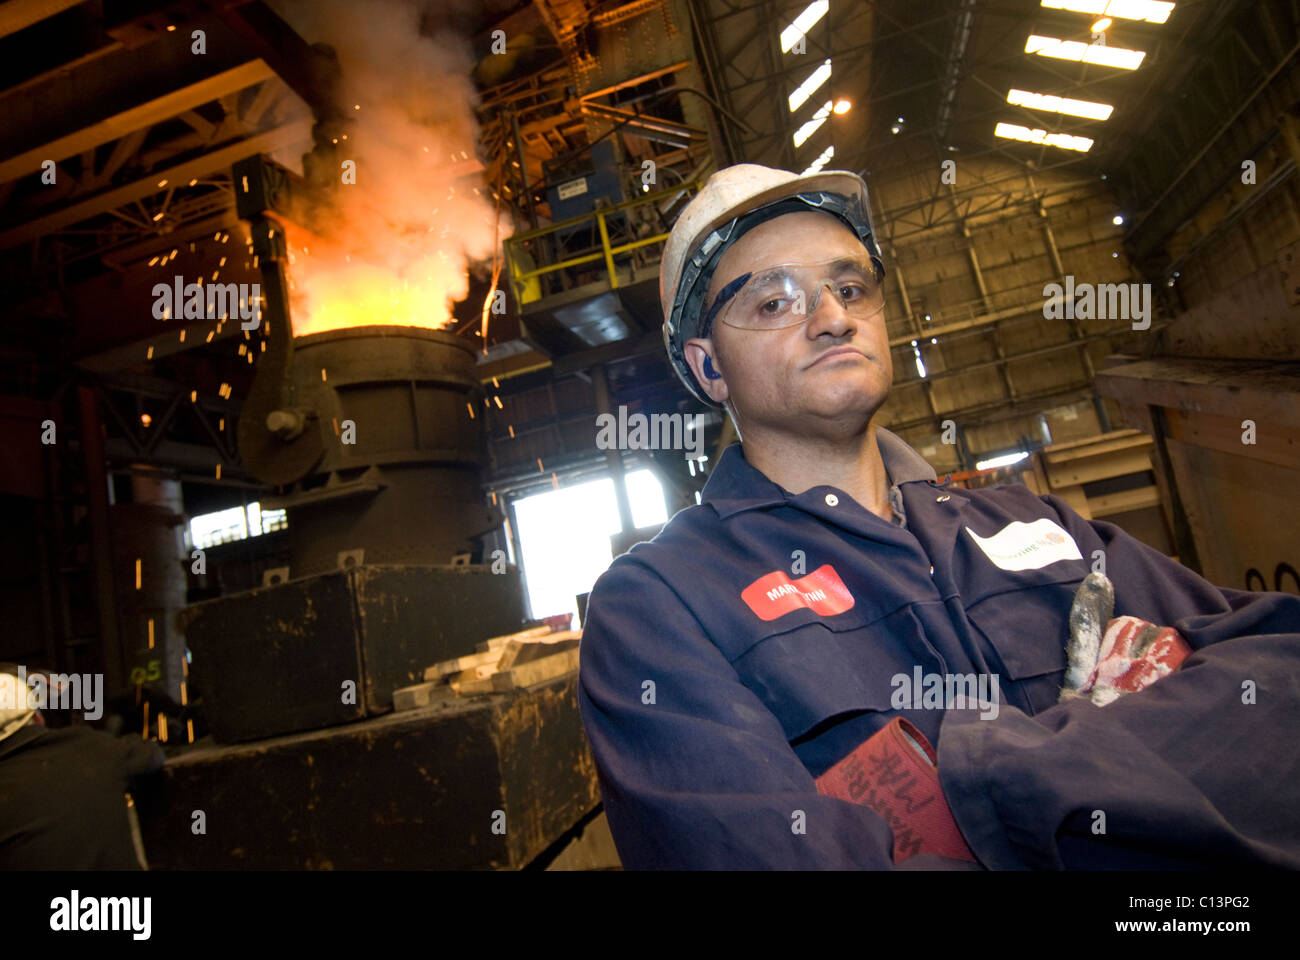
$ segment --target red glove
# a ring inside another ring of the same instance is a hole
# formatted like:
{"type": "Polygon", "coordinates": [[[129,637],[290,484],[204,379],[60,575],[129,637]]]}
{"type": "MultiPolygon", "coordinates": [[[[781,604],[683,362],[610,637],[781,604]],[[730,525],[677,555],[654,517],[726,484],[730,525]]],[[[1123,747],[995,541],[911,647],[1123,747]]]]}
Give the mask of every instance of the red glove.
{"type": "Polygon", "coordinates": [[[1140,691],[1178,668],[1192,651],[1186,640],[1173,627],[1162,627],[1132,616],[1123,616],[1109,620],[1101,645],[1097,665],[1079,692],[1090,694],[1090,699],[1099,706],[1111,702],[1124,694],[1140,691]]]}
{"type": "Polygon", "coordinates": [[[893,831],[895,865],[917,854],[931,854],[972,862],[977,862],[957,827],[942,791],[937,773],[935,751],[921,732],[902,717],[897,717],[815,781],[820,794],[869,806],[884,818],[893,831]]]}
{"type": "Polygon", "coordinates": [[[1070,637],[1067,646],[1068,666],[1059,702],[1083,697],[1101,707],[1125,694],[1139,691],[1175,670],[1193,650],[1174,628],[1160,626],[1132,616],[1111,617],[1114,605],[1113,586],[1103,574],[1091,573],[1077,589],[1069,620],[1070,637]]]}

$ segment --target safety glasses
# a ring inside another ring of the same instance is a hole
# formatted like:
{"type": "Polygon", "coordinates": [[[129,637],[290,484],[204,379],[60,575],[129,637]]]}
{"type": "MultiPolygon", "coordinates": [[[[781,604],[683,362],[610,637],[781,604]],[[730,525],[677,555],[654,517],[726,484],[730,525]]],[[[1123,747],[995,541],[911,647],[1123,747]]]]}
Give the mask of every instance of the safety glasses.
{"type": "Polygon", "coordinates": [[[870,256],[837,258],[818,262],[794,262],[771,265],[734,279],[723,287],[706,316],[705,329],[716,319],[733,327],[752,330],[774,330],[803,323],[818,310],[823,292],[829,289],[847,315],[856,320],[866,320],[881,312],[884,306],[884,294],[880,275],[870,256]]]}

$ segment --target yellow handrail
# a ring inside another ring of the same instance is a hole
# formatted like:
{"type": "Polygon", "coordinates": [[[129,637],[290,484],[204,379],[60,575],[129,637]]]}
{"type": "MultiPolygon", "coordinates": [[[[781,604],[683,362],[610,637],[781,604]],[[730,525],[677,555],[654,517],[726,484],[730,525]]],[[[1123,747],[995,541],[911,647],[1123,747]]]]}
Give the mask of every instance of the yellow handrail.
{"type": "Polygon", "coordinates": [[[509,272],[518,302],[530,302],[540,298],[540,289],[534,281],[540,276],[560,270],[603,259],[611,287],[617,287],[618,280],[614,257],[638,248],[662,242],[669,236],[668,232],[613,246],[610,243],[606,219],[609,215],[631,209],[643,204],[652,203],[683,191],[697,191],[704,184],[701,178],[628,200],[613,206],[605,207],[508,238],[505,243],[509,272]],[[590,223],[595,220],[601,239],[600,252],[585,254],[529,270],[520,269],[517,251],[524,242],[555,232],[590,223]]]}

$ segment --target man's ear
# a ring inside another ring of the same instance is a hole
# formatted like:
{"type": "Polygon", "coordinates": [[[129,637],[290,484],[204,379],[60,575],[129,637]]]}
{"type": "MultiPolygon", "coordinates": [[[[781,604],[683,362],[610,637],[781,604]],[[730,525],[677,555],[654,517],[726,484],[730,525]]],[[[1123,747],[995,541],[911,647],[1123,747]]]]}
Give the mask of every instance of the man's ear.
{"type": "Polygon", "coordinates": [[[730,396],[717,356],[716,350],[710,338],[696,338],[687,341],[684,345],[685,358],[702,390],[712,399],[719,403],[724,403],[730,396]],[[714,373],[720,375],[716,378],[710,378],[705,375],[705,358],[710,360],[714,373]]]}

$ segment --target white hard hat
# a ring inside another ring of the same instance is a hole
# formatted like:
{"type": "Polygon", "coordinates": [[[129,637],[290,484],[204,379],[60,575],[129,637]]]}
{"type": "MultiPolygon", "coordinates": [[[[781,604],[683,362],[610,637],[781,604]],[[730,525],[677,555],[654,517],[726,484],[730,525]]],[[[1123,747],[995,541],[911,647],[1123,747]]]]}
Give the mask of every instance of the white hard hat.
{"type": "Polygon", "coordinates": [[[0,671],[0,742],[26,724],[36,712],[29,706],[28,687],[15,675],[8,672],[0,671]]]}
{"type": "Polygon", "coordinates": [[[699,386],[683,355],[685,341],[708,333],[699,331],[704,296],[714,269],[724,250],[748,229],[775,215],[802,210],[823,210],[837,216],[851,228],[867,248],[882,278],[885,272],[871,222],[866,184],[859,175],[845,171],[827,171],[802,175],[754,164],[737,164],[715,172],[679,216],[666,243],[660,269],[660,297],[664,318],[663,336],[668,354],[679,377],[695,397],[708,404],[717,406],[699,386]]]}

